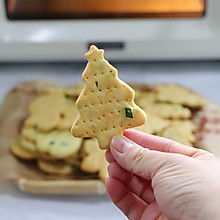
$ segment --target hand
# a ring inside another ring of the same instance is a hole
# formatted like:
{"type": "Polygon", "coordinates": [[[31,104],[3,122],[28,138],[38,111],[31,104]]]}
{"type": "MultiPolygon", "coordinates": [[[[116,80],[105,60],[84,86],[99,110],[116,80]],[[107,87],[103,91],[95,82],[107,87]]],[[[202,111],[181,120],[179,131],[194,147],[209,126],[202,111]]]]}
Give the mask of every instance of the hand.
{"type": "Polygon", "coordinates": [[[169,219],[188,220],[205,219],[209,220],[220,219],[220,161],[212,154],[202,150],[189,147],[167,139],[147,134],[133,130],[126,130],[123,136],[115,136],[112,140],[110,148],[106,153],[106,158],[110,164],[108,169],[109,173],[109,177],[106,181],[106,188],[109,196],[117,207],[131,220],[142,219],[140,220],[169,219]]]}

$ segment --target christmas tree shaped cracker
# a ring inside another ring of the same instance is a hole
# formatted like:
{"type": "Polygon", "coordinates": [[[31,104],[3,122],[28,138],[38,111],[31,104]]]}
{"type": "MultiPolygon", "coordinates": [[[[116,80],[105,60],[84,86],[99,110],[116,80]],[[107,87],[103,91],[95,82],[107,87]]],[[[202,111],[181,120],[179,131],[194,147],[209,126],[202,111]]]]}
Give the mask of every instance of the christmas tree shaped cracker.
{"type": "Polygon", "coordinates": [[[122,134],[124,129],[139,126],[145,123],[146,117],[145,113],[134,102],[134,98],[135,94],[132,88],[118,78],[118,73],[117,69],[110,65],[108,61],[103,58],[104,50],[99,50],[93,45],[91,45],[89,52],[84,55],[88,60],[87,65],[82,75],[82,78],[85,83],[84,87],[77,100],[76,103],[79,113],[71,128],[73,136],[82,138],[89,137],[97,137],[100,149],[105,149],[109,148],[111,139],[117,134],[122,134]]]}

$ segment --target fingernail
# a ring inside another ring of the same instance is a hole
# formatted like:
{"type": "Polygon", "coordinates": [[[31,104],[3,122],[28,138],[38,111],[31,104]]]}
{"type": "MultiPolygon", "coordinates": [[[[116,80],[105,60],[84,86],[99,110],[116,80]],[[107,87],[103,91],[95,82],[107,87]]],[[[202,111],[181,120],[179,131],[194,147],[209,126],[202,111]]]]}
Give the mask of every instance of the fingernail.
{"type": "Polygon", "coordinates": [[[121,135],[117,135],[115,136],[114,136],[111,142],[111,148],[115,148],[119,153],[124,153],[135,144],[127,138],[121,135]]]}
{"type": "Polygon", "coordinates": [[[107,184],[109,180],[109,178],[108,176],[105,180],[105,184],[107,184]]]}

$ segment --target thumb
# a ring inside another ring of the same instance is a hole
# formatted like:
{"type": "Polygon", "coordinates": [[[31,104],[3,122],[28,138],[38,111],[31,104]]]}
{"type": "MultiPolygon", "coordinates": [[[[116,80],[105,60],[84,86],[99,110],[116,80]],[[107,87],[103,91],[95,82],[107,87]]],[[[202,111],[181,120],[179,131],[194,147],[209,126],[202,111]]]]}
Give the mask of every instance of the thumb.
{"type": "Polygon", "coordinates": [[[125,137],[121,135],[116,135],[112,140],[110,145],[110,149],[113,156],[117,163],[126,170],[148,180],[151,180],[159,170],[163,169],[167,169],[178,163],[178,160],[180,163],[185,156],[180,154],[168,153],[157,151],[150,150],[146,148],[144,148],[125,137]]]}

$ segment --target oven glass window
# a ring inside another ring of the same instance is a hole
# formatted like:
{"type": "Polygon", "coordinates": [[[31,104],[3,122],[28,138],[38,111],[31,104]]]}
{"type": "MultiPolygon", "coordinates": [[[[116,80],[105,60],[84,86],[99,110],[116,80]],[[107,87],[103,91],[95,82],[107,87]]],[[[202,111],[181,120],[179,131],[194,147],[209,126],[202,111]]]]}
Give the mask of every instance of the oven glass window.
{"type": "Polygon", "coordinates": [[[205,15],[206,5],[206,0],[5,0],[6,4],[8,18],[11,19],[78,19],[87,18],[85,19],[94,18],[189,18],[202,17],[205,15]]]}

